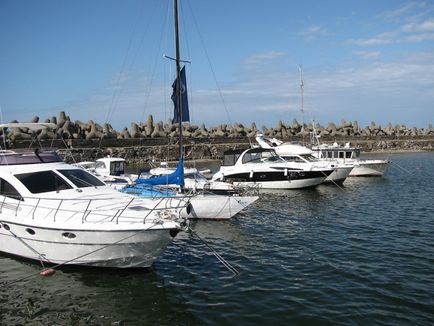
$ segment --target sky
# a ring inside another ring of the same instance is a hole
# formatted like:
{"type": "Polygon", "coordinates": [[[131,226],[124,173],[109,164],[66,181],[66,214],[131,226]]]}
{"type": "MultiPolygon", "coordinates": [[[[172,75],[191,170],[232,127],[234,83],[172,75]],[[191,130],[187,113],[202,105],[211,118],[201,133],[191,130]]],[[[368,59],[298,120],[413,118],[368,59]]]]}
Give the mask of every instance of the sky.
{"type": "MultiPolygon", "coordinates": [[[[259,127],[275,127],[280,120],[289,125],[294,120],[319,123],[325,126],[330,122],[357,121],[362,126],[370,125],[372,120],[385,127],[388,123],[427,128],[434,120],[434,1],[382,0],[333,0],[327,1],[261,0],[180,0],[180,34],[181,56],[186,66],[191,124],[211,126],[239,123],[249,126],[254,122],[259,127]],[[303,79],[303,98],[301,94],[301,71],[303,79]]],[[[1,120],[27,122],[37,115],[42,121],[65,111],[72,121],[111,123],[116,130],[144,121],[152,114],[154,121],[167,121],[172,118],[171,86],[175,76],[175,64],[169,57],[175,57],[173,29],[173,3],[169,0],[0,0],[0,96],[1,120]]]]}

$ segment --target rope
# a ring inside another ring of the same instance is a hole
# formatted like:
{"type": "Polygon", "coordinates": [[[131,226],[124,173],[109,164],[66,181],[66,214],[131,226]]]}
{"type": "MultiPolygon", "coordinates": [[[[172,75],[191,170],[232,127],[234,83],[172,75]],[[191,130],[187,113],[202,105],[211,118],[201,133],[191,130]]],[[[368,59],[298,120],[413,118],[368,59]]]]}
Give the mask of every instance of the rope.
{"type": "Polygon", "coordinates": [[[230,271],[232,272],[234,276],[240,274],[240,272],[222,257],[215,249],[211,247],[211,245],[204,240],[195,232],[189,227],[188,226],[188,231],[199,239],[204,245],[210,249],[213,254],[223,265],[225,267],[230,271]]]}
{"type": "MultiPolygon", "coordinates": [[[[344,189],[337,184],[334,180],[328,180],[331,182],[341,190],[344,191],[344,189]]],[[[323,174],[327,177],[325,178],[329,177],[322,171],[321,170],[322,174],[323,174]]]]}
{"type": "MultiPolygon", "coordinates": [[[[27,243],[20,237],[18,236],[13,232],[9,229],[2,227],[6,230],[14,237],[18,240],[29,249],[38,255],[41,265],[44,269],[44,264],[42,260],[42,257],[44,257],[44,254],[42,254],[35,249],[27,243]]],[[[8,223],[1,220],[0,219],[0,223],[3,225],[4,224],[8,224],[8,223]]],[[[47,260],[50,264],[50,262],[48,259],[47,260]]]]}
{"type": "Polygon", "coordinates": [[[402,167],[396,163],[392,161],[389,162],[392,164],[392,165],[397,167],[397,169],[398,167],[400,171],[403,171],[412,176],[416,176],[415,175],[406,169],[402,167]]]}

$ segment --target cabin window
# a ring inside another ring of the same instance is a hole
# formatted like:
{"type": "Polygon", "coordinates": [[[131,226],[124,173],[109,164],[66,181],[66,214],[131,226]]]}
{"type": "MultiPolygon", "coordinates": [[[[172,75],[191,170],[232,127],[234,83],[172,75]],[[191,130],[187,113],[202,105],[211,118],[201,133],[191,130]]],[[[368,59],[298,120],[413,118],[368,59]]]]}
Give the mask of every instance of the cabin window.
{"type": "Polygon", "coordinates": [[[340,151],[338,154],[339,154],[339,158],[345,158],[345,152],[340,151]]]}
{"type": "Polygon", "coordinates": [[[360,149],[356,149],[353,154],[353,158],[358,158],[360,155],[361,150],[360,149]]]}
{"type": "Polygon", "coordinates": [[[104,186],[105,184],[96,177],[82,169],[63,169],[57,171],[60,173],[73,183],[73,184],[79,188],[91,187],[100,186],[104,186]]]}
{"type": "Polygon", "coordinates": [[[64,190],[73,188],[69,184],[53,171],[48,170],[48,171],[33,172],[29,173],[17,174],[14,176],[23,183],[31,193],[40,193],[56,191],[64,190]]]}
{"type": "Polygon", "coordinates": [[[23,200],[22,196],[19,193],[10,183],[5,180],[1,178],[0,179],[0,194],[6,197],[8,197],[19,200],[23,200]]]}
{"type": "Polygon", "coordinates": [[[297,158],[293,156],[284,156],[283,159],[284,157],[285,161],[290,162],[297,162],[297,158]]]}
{"type": "Polygon", "coordinates": [[[346,154],[346,158],[351,158],[352,154],[352,152],[351,151],[347,151],[346,154]]]}
{"type": "Polygon", "coordinates": [[[301,156],[301,157],[310,162],[317,162],[318,160],[318,158],[317,158],[311,154],[303,154],[299,156],[301,156]]]}
{"type": "Polygon", "coordinates": [[[95,168],[100,169],[105,169],[106,167],[104,162],[98,161],[95,163],[95,168]]]}
{"type": "Polygon", "coordinates": [[[233,153],[235,154],[225,154],[224,156],[222,165],[225,166],[230,166],[235,165],[236,162],[241,154],[237,154],[233,153]]]}
{"type": "Polygon", "coordinates": [[[113,175],[118,176],[122,174],[124,174],[124,162],[122,161],[118,161],[120,162],[111,162],[110,167],[110,175],[113,175]]]}
{"type": "Polygon", "coordinates": [[[252,162],[256,161],[256,162],[260,161],[261,157],[261,153],[255,152],[251,153],[246,153],[243,157],[242,162],[243,164],[248,162],[252,162]]]}

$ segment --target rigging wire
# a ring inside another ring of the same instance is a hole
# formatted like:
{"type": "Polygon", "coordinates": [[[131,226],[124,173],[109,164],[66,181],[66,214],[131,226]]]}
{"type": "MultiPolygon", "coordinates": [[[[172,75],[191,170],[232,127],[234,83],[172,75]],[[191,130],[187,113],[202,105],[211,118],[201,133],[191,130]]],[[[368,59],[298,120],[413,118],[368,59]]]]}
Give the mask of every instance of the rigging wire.
{"type": "Polygon", "coordinates": [[[207,50],[205,46],[205,43],[202,35],[198,26],[198,24],[191,6],[189,1],[187,1],[188,4],[192,15],[193,21],[199,36],[199,38],[209,65],[216,85],[219,95],[226,113],[229,122],[232,126],[232,121],[231,121],[228,109],[222,93],[222,91],[217,79],[210,57],[207,50]]]}

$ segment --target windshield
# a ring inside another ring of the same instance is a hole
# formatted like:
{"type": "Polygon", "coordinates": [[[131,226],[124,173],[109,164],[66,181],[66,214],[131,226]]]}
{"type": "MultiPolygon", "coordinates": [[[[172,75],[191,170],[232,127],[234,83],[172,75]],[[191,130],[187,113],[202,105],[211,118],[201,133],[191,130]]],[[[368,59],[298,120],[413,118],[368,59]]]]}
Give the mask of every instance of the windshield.
{"type": "Polygon", "coordinates": [[[301,157],[310,162],[317,162],[318,160],[318,158],[317,158],[311,154],[303,154],[299,156],[301,156],[301,157]]]}
{"type": "Polygon", "coordinates": [[[68,189],[73,189],[70,185],[58,175],[53,171],[49,170],[47,171],[43,171],[27,173],[17,174],[14,176],[32,193],[42,193],[47,192],[58,191],[68,189]]]}
{"type": "Polygon", "coordinates": [[[249,152],[244,155],[242,160],[243,164],[246,163],[251,163],[272,162],[280,162],[285,161],[273,151],[263,151],[261,152],[249,152]]]}
{"type": "Polygon", "coordinates": [[[80,169],[66,169],[64,170],[62,169],[57,171],[68,179],[76,186],[79,188],[92,187],[100,186],[104,186],[105,184],[96,177],[84,170],[80,169]]]}

